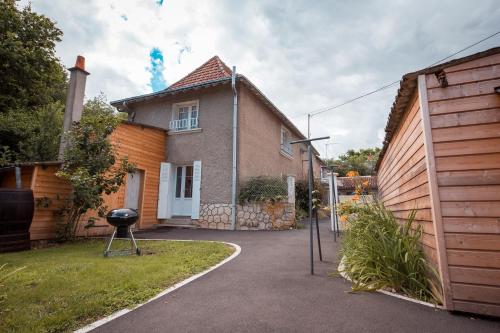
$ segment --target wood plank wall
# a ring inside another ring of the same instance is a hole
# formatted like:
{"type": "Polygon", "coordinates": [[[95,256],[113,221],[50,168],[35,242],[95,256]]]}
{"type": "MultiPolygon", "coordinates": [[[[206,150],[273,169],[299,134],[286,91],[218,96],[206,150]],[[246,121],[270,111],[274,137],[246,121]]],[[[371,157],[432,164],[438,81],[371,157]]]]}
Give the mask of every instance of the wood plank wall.
{"type": "Polygon", "coordinates": [[[378,170],[378,185],[379,197],[386,207],[391,210],[399,222],[404,222],[413,209],[417,210],[415,222],[422,226],[423,232],[421,241],[423,249],[430,263],[438,270],[438,265],[435,239],[432,218],[430,196],[426,163],[422,123],[418,95],[415,94],[402,121],[387,150],[378,170]]]}
{"type": "Polygon", "coordinates": [[[33,220],[30,229],[30,236],[31,240],[45,240],[54,238],[56,235],[56,226],[54,218],[54,211],[58,210],[64,203],[64,199],[68,197],[71,192],[71,185],[64,180],[55,176],[55,173],[60,169],[60,164],[46,166],[44,165],[38,165],[34,166],[32,180],[32,188],[35,201],[35,208],[33,220]],[[37,204],[37,199],[47,198],[50,199],[50,204],[47,206],[37,204]]]}
{"type": "MultiPolygon", "coordinates": [[[[158,223],[157,216],[157,208],[160,170],[160,163],[166,160],[166,132],[160,129],[156,129],[148,127],[124,123],[119,125],[112,134],[110,140],[115,145],[118,158],[128,156],[129,162],[134,163],[138,169],[143,170],[143,176],[139,207],[140,218],[138,222],[135,226],[140,229],[147,229],[158,223]]],[[[92,236],[107,235],[112,232],[112,227],[108,224],[104,218],[99,218],[96,212],[92,211],[83,216],[82,220],[86,220],[90,217],[95,218],[95,226],[85,230],[82,223],[79,232],[80,235],[92,236]]],[[[104,203],[109,209],[125,207],[125,198],[127,183],[115,193],[104,197],[104,203]]]]}
{"type": "Polygon", "coordinates": [[[500,53],[444,69],[449,86],[442,89],[433,73],[426,76],[427,91],[430,117],[436,162],[437,177],[445,237],[454,309],[458,310],[500,316],[500,95],[494,93],[494,87],[500,86],[500,53]]]}
{"type": "MultiPolygon", "coordinates": [[[[136,226],[141,229],[147,229],[157,223],[157,209],[160,163],[165,160],[166,148],[166,134],[164,130],[127,124],[119,125],[110,138],[112,143],[116,145],[118,157],[128,156],[130,162],[135,163],[138,169],[144,170],[144,175],[140,209],[140,221],[136,226]]],[[[37,165],[32,168],[32,175],[26,175],[26,182],[30,179],[35,199],[40,199],[46,197],[50,199],[51,203],[48,207],[36,206],[32,225],[30,229],[32,240],[41,240],[52,239],[56,236],[55,229],[54,211],[60,208],[63,199],[68,197],[71,191],[71,185],[54,175],[60,168],[59,164],[49,166],[37,165]]],[[[76,234],[83,236],[96,236],[109,234],[112,230],[105,220],[97,218],[96,213],[92,211],[82,217],[81,227],[76,234]],[[96,218],[95,227],[86,229],[82,227],[90,217],[96,218]]],[[[105,197],[105,204],[109,209],[124,207],[125,203],[126,183],[118,192],[105,197]]]]}

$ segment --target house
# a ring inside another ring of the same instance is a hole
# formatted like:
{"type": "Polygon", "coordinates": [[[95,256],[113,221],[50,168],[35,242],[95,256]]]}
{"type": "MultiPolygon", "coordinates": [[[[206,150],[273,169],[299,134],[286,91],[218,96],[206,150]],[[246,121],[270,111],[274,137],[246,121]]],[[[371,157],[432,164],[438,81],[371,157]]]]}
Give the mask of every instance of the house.
{"type": "MultiPolygon", "coordinates": [[[[202,65],[166,89],[155,93],[131,97],[111,102],[120,112],[127,112],[129,122],[167,130],[165,161],[161,165],[158,206],[158,219],[163,222],[223,229],[248,228],[243,221],[243,210],[238,208],[237,190],[239,186],[252,177],[265,176],[283,177],[291,176],[297,179],[304,179],[307,172],[307,158],[305,145],[290,145],[291,141],[306,138],[297,128],[249,79],[226,66],[219,57],[214,56],[202,65]]],[[[315,150],[314,166],[318,175],[322,163],[315,150]]],[[[288,218],[293,215],[289,211],[288,218]]]]}
{"type": "Polygon", "coordinates": [[[405,220],[412,209],[416,209],[416,222],[423,227],[422,243],[425,255],[441,275],[445,309],[500,316],[500,93],[500,47],[489,50],[404,75],[386,127],[386,134],[383,148],[377,163],[379,197],[398,219],[405,220]]]}

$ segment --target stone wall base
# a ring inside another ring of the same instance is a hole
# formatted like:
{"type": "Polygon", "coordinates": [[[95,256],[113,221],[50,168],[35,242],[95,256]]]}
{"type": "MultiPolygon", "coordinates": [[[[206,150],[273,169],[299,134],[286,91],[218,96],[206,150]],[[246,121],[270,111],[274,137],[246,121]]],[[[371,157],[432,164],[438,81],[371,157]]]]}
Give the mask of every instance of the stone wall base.
{"type": "MultiPolygon", "coordinates": [[[[236,230],[276,230],[287,229],[295,225],[295,204],[286,202],[278,202],[273,204],[269,203],[257,203],[237,205],[237,221],[236,230]]],[[[200,206],[200,217],[196,224],[200,228],[227,230],[231,230],[231,204],[225,203],[202,203],[200,206]]]]}

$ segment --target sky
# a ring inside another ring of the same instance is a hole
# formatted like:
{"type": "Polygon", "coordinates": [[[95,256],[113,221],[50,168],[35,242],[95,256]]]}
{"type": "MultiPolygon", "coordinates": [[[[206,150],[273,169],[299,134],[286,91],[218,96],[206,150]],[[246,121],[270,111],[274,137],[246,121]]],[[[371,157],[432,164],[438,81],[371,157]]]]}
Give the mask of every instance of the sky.
{"type": "MultiPolygon", "coordinates": [[[[251,80],[303,133],[307,135],[307,114],[326,107],[336,105],[399,79],[406,73],[420,69],[500,30],[500,7],[496,0],[464,1],[449,0],[433,1],[374,0],[370,1],[286,1],[254,0],[250,1],[150,0],[93,0],[79,1],[57,0],[31,0],[33,10],[52,18],[65,35],[57,46],[57,55],[67,68],[73,67],[77,54],[86,57],[86,69],[91,73],[87,81],[86,99],[103,92],[110,101],[160,90],[175,82],[215,55],[251,80]]],[[[311,119],[311,137],[330,135],[328,149],[324,141],[315,145],[323,157],[337,156],[349,149],[381,146],[388,114],[394,101],[398,85],[311,119]]],[[[461,57],[500,45],[500,34],[457,56],[461,57]]]]}

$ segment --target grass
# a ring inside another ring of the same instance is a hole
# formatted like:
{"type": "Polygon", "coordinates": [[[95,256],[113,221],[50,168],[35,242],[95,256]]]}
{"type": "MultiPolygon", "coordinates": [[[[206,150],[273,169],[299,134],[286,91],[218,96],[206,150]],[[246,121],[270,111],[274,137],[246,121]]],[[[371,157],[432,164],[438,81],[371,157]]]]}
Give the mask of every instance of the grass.
{"type": "MultiPolygon", "coordinates": [[[[142,250],[143,256],[103,257],[104,241],[91,240],[78,242],[44,249],[0,255],[0,266],[7,264],[0,272],[0,279],[11,272],[18,270],[6,278],[0,284],[0,312],[0,332],[53,332],[70,331],[110,314],[118,310],[142,303],[170,286],[188,277],[211,267],[230,255],[235,249],[223,243],[203,242],[149,241],[139,241],[139,246],[142,250]]],[[[116,242],[112,246],[122,247],[129,244],[116,242]]]]}

